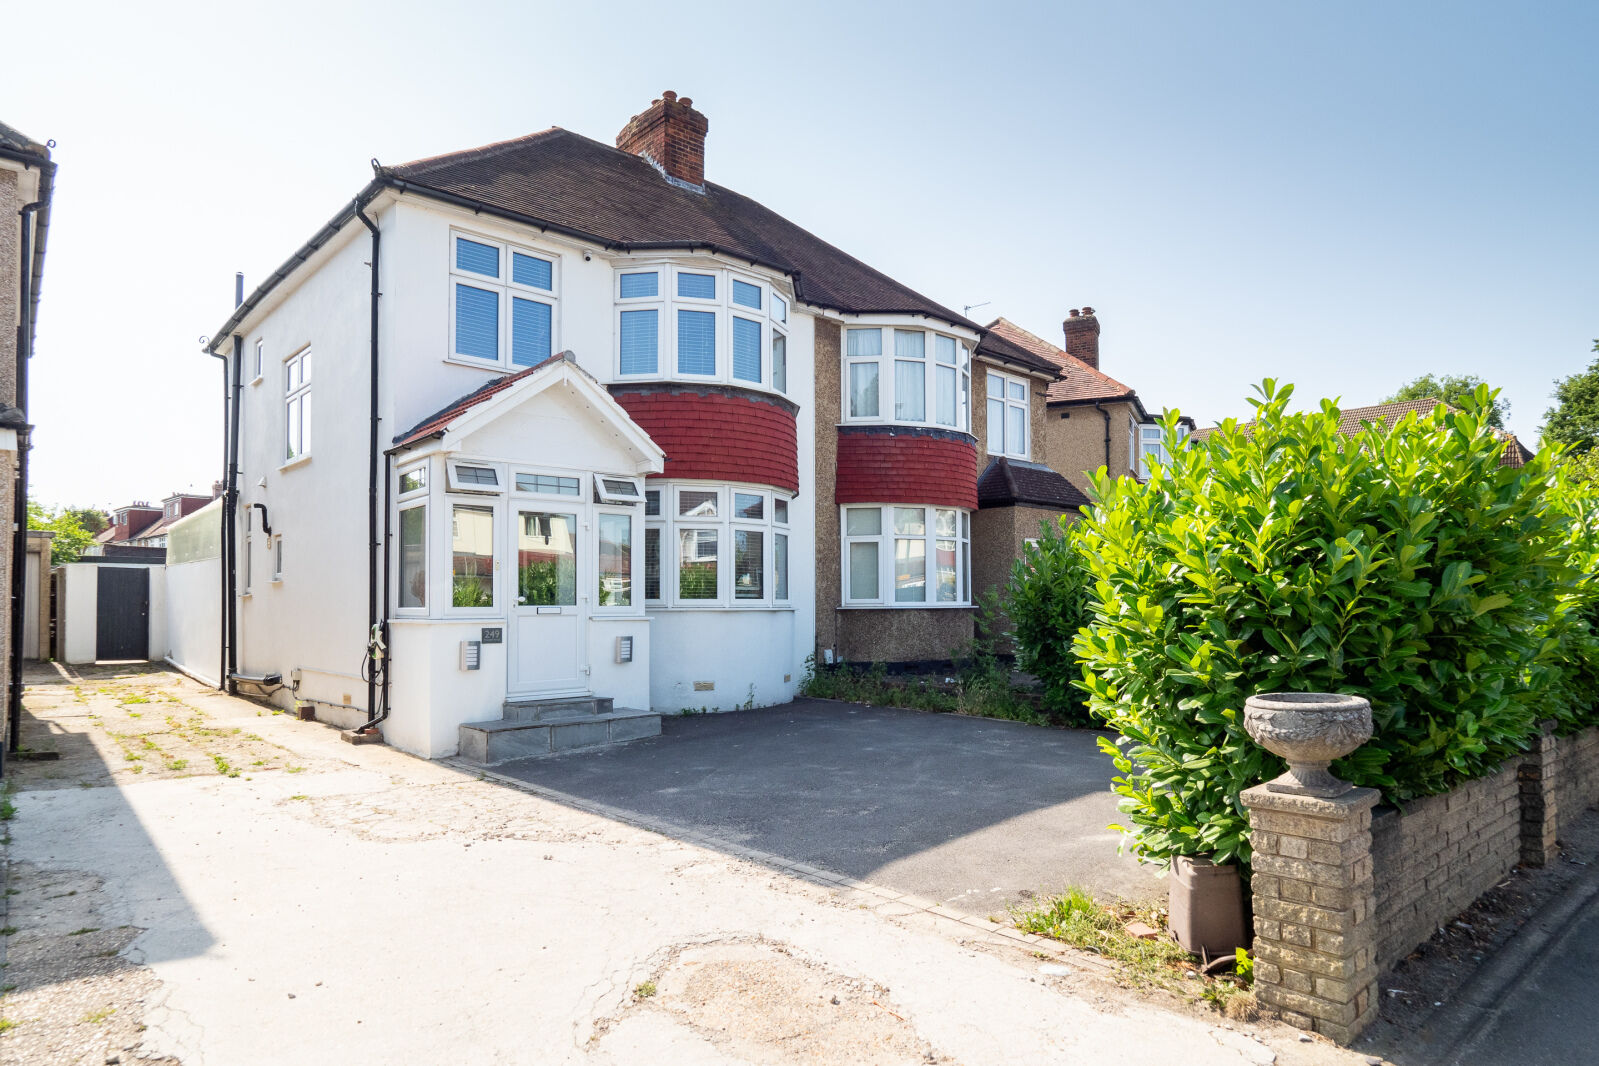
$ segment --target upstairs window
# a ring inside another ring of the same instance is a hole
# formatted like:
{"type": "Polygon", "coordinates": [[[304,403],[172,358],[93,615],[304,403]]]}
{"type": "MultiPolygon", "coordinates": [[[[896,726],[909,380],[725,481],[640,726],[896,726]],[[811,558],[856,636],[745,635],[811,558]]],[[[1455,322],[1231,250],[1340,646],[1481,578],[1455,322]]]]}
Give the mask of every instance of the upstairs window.
{"type": "Polygon", "coordinates": [[[845,420],[935,426],[963,432],[970,432],[970,400],[971,350],[963,341],[950,335],[919,329],[870,327],[846,329],[844,358],[845,420]]]}
{"type": "Polygon", "coordinates": [[[532,366],[550,357],[554,349],[557,279],[555,257],[508,244],[452,233],[451,280],[451,353],[454,358],[509,368],[532,366]]]}
{"type": "Polygon", "coordinates": [[[615,292],[618,377],[717,381],[784,392],[787,388],[786,301],[757,280],[738,277],[732,271],[683,269],[666,264],[632,267],[618,271],[615,292]]]}
{"type": "MultiPolygon", "coordinates": [[[[1137,464],[1136,473],[1139,478],[1146,479],[1151,476],[1155,462],[1166,466],[1170,461],[1170,453],[1166,446],[1164,426],[1158,423],[1143,423],[1138,426],[1137,450],[1136,455],[1137,464]]],[[[1179,438],[1187,438],[1187,427],[1180,423],[1177,430],[1179,438]]]]}
{"type": "Polygon", "coordinates": [[[987,449],[990,455],[1001,455],[1024,459],[1029,458],[1029,386],[1025,379],[1011,375],[991,371],[986,374],[987,397],[987,449]]]}
{"type": "Polygon", "coordinates": [[[312,409],[311,385],[312,379],[312,351],[306,347],[284,362],[284,376],[286,419],[286,436],[285,461],[291,461],[310,454],[311,441],[312,409]]]}

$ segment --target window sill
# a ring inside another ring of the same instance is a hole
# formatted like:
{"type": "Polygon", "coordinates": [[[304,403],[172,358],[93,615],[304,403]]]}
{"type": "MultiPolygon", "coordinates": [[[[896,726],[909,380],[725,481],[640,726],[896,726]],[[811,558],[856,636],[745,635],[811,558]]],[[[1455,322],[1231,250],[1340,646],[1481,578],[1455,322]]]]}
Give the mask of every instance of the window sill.
{"type": "Polygon", "coordinates": [[[846,611],[867,610],[972,610],[977,608],[973,604],[951,603],[887,603],[883,604],[846,604],[838,606],[834,610],[846,611]]]}
{"type": "Polygon", "coordinates": [[[757,603],[730,605],[719,603],[691,604],[667,604],[656,600],[646,604],[647,610],[656,611],[684,611],[697,612],[720,611],[724,612],[779,611],[792,611],[796,608],[792,603],[784,604],[775,604],[757,603]]]}
{"type": "Polygon", "coordinates": [[[446,364],[461,366],[498,374],[509,374],[528,369],[528,367],[515,364],[509,365],[456,356],[446,356],[443,360],[446,364]]]}
{"type": "Polygon", "coordinates": [[[836,427],[840,429],[851,428],[874,428],[920,430],[928,430],[957,435],[968,438],[974,443],[977,439],[974,431],[936,423],[916,422],[905,422],[882,419],[860,419],[836,422],[836,427]]]}
{"type": "Polygon", "coordinates": [[[277,469],[279,473],[300,467],[310,462],[313,457],[309,452],[281,464],[277,469]]]}
{"type": "Polygon", "coordinates": [[[589,616],[591,622],[648,622],[649,618],[644,614],[634,614],[612,613],[608,611],[601,613],[597,611],[589,616]]]}

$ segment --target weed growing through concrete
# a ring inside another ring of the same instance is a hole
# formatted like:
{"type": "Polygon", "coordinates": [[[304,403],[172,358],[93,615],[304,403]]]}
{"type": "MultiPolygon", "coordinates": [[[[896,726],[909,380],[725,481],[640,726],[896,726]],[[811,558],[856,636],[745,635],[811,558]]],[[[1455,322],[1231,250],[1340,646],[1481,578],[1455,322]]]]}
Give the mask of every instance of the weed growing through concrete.
{"type": "Polygon", "coordinates": [[[648,998],[654,996],[658,990],[655,982],[647,980],[636,986],[633,991],[636,997],[641,998],[648,998]]]}
{"type": "Polygon", "coordinates": [[[18,932],[18,927],[8,925],[0,929],[0,936],[8,937],[14,935],[18,932]]]}
{"type": "Polygon", "coordinates": [[[1247,993],[1248,979],[1241,973],[1210,977],[1204,975],[1191,955],[1166,934],[1143,939],[1128,932],[1127,926],[1136,920],[1154,929],[1163,929],[1166,917],[1163,909],[1101,904],[1083,889],[1074,887],[1031,908],[1018,907],[1011,913],[1018,929],[1060,941],[1117,962],[1117,980],[1133,988],[1159,988],[1208,1003],[1234,1017],[1247,1014],[1244,1002],[1235,1009],[1231,1001],[1247,993]]]}
{"type": "Polygon", "coordinates": [[[0,1033],[5,1033],[15,1028],[18,1023],[8,1018],[0,1017],[0,1033]]]}
{"type": "Polygon", "coordinates": [[[81,1020],[82,1024],[98,1025],[102,1024],[108,1020],[116,1012],[114,1008],[105,1008],[100,1010],[85,1014],[81,1020]]]}
{"type": "Polygon", "coordinates": [[[166,769],[174,771],[180,771],[186,768],[188,764],[188,760],[179,758],[170,760],[166,763],[166,769]]]}
{"type": "Polygon", "coordinates": [[[0,786],[0,821],[9,821],[15,818],[16,808],[13,798],[16,786],[14,777],[8,777],[4,784],[0,786]]]}
{"type": "Polygon", "coordinates": [[[70,936],[79,936],[99,931],[99,927],[84,927],[79,929],[75,930],[68,934],[70,936]]]}

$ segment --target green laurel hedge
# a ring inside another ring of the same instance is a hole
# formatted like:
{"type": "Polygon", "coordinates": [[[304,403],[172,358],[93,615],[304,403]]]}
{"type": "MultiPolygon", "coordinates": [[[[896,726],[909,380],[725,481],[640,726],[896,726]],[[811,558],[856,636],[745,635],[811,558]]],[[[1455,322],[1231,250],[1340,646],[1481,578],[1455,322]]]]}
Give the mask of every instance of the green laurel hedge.
{"type": "Polygon", "coordinates": [[[1210,854],[1217,862],[1249,861],[1247,822],[1238,793],[1283,771],[1283,762],[1250,741],[1241,724],[1245,697],[1271,691],[1329,691],[1364,695],[1372,702],[1376,736],[1333,772],[1398,800],[1445,791],[1461,780],[1490,773],[1526,745],[1543,718],[1556,718],[1564,732],[1594,722],[1592,682],[1599,673],[1591,625],[1596,542],[1591,494],[1566,480],[1545,453],[1518,469],[1499,465],[1503,445],[1481,417],[1491,394],[1483,388],[1464,412],[1436,409],[1343,437],[1332,401],[1302,415],[1286,413],[1293,387],[1266,381],[1249,431],[1229,419],[1204,442],[1181,443],[1174,414],[1166,422],[1171,461],[1146,482],[1095,476],[1096,507],[1070,532],[1088,574],[1087,620],[1074,642],[1092,712],[1120,735],[1106,745],[1120,770],[1115,785],[1141,858],[1163,864],[1178,855],[1210,854]]]}

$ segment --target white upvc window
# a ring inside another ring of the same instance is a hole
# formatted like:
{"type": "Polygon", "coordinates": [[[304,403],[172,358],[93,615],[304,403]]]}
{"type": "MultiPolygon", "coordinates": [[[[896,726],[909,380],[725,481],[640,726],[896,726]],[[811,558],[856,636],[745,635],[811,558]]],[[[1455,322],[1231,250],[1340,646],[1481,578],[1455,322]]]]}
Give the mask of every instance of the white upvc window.
{"type": "Polygon", "coordinates": [[[264,373],[264,341],[257,338],[254,348],[253,381],[258,382],[262,380],[264,373]]]}
{"type": "Polygon", "coordinates": [[[498,556],[496,541],[497,509],[494,501],[475,499],[453,499],[448,502],[450,523],[449,536],[451,597],[448,607],[450,612],[481,613],[492,611],[496,603],[495,567],[498,556]]]}
{"type": "Polygon", "coordinates": [[[771,490],[752,486],[651,482],[645,493],[644,566],[644,602],[651,607],[699,607],[750,608],[787,606],[789,601],[789,497],[771,490]]]}
{"type": "Polygon", "coordinates": [[[845,337],[843,395],[844,421],[921,425],[946,428],[962,432],[970,432],[971,348],[960,338],[930,330],[904,327],[847,327],[845,337]]]}
{"type": "Polygon", "coordinates": [[[620,379],[711,381],[785,393],[787,386],[787,301],[759,277],[727,269],[676,266],[666,263],[631,263],[617,268],[614,295],[616,310],[616,375],[620,379]]]}
{"type": "Polygon", "coordinates": [[[1128,451],[1127,456],[1128,472],[1135,477],[1139,476],[1140,465],[1139,454],[1138,422],[1130,416],[1128,426],[1128,451]]]}
{"type": "Polygon", "coordinates": [[[310,455],[312,439],[312,350],[307,346],[284,361],[284,386],[286,421],[285,461],[292,461],[310,455]]]}
{"type": "Polygon", "coordinates": [[[536,365],[553,355],[558,331],[559,257],[554,254],[473,234],[452,231],[450,243],[450,358],[461,361],[509,369],[536,365]]]}
{"type": "MultiPolygon", "coordinates": [[[[1137,475],[1142,479],[1147,479],[1153,473],[1153,463],[1157,462],[1164,466],[1170,462],[1170,453],[1166,446],[1164,425],[1157,423],[1140,423],[1138,429],[1137,475]]],[[[1186,425],[1179,423],[1176,431],[1180,440],[1186,440],[1188,433],[1186,425]]]]}
{"type": "Polygon", "coordinates": [[[970,514],[966,510],[922,505],[847,505],[841,508],[841,529],[844,546],[843,601],[846,606],[917,607],[970,605],[970,514]]]}
{"type": "Polygon", "coordinates": [[[447,476],[448,486],[451,491],[487,494],[500,494],[505,488],[500,468],[493,464],[469,461],[447,462],[447,476]]]}
{"type": "Polygon", "coordinates": [[[272,564],[272,574],[271,579],[273,583],[281,583],[284,575],[284,536],[280,533],[270,538],[269,542],[272,564]]]}
{"type": "Polygon", "coordinates": [[[987,403],[987,449],[990,455],[1003,455],[1025,460],[1029,458],[1030,441],[1029,386],[1027,379],[990,370],[986,373],[987,403]]]}

